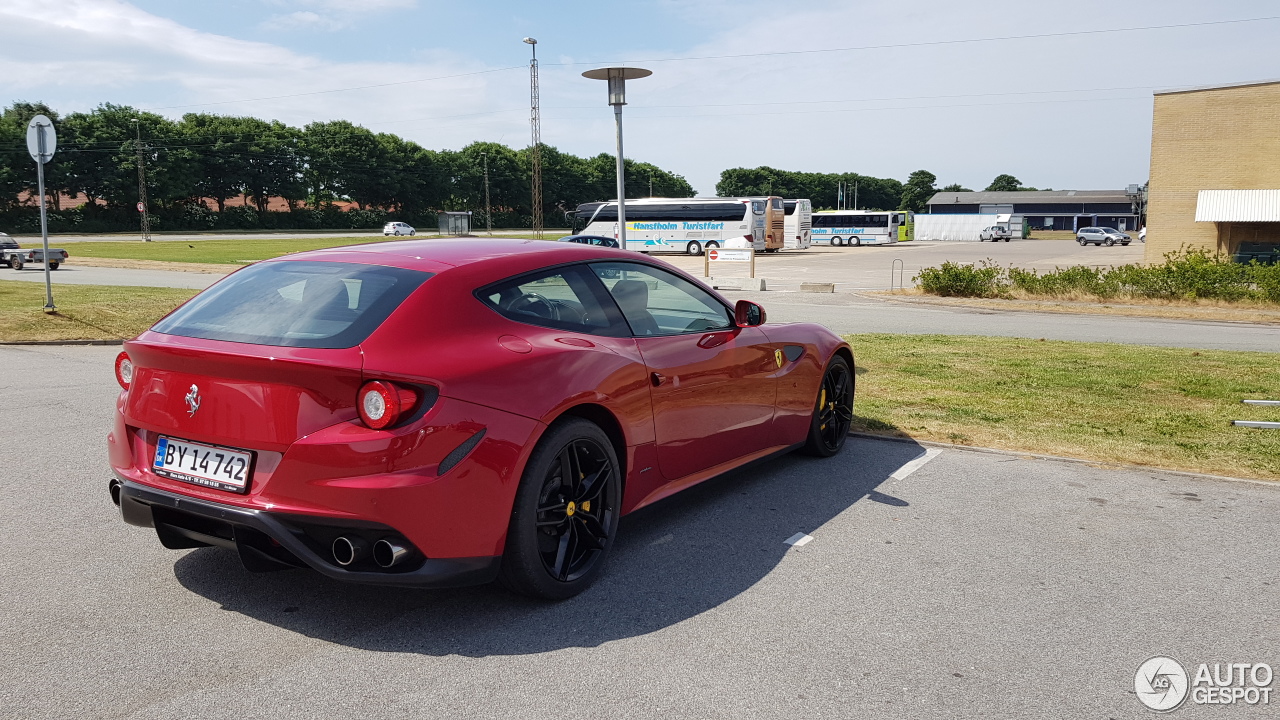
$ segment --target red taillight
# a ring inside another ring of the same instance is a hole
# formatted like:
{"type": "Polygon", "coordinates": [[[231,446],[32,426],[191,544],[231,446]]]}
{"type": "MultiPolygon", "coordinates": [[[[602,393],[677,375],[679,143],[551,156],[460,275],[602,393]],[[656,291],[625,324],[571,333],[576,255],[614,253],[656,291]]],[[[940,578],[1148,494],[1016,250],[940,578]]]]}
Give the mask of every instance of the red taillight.
{"type": "Polygon", "coordinates": [[[133,378],[133,366],[131,361],[126,352],[120,352],[115,361],[115,369],[116,379],[123,389],[128,390],[133,378]]]}
{"type": "Polygon", "coordinates": [[[411,389],[403,388],[386,381],[371,381],[364,384],[358,393],[357,402],[360,418],[371,429],[382,429],[393,425],[407,413],[412,410],[417,401],[417,393],[411,389]]]}

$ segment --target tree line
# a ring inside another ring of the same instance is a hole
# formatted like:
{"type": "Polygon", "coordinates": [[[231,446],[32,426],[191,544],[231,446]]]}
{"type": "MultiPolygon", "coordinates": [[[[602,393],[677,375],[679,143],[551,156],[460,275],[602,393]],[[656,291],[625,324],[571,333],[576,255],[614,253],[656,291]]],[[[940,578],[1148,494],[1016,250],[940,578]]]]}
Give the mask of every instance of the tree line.
{"type": "MultiPolygon", "coordinates": [[[[46,166],[46,188],[50,201],[52,231],[97,231],[136,229],[139,194],[138,158],[141,154],[152,223],[158,229],[376,227],[389,217],[431,227],[439,210],[472,210],[474,226],[484,225],[486,161],[494,227],[527,227],[532,224],[530,148],[514,149],[498,143],[476,141],[458,150],[432,150],[389,133],[377,133],[346,121],[314,122],[300,128],[256,118],[192,113],[175,120],[126,106],[104,104],[90,111],[61,116],[43,103],[13,103],[0,114],[0,221],[19,232],[38,228],[34,207],[37,173],[25,145],[26,124],[38,113],[53,119],[58,138],[57,154],[46,166]],[[58,195],[81,196],[88,202],[64,208],[58,195]],[[269,210],[272,198],[282,199],[287,210],[269,210]],[[337,203],[354,203],[355,207],[344,213],[337,203]]],[[[549,226],[563,225],[564,213],[582,203],[615,197],[615,157],[606,153],[584,158],[541,145],[543,214],[549,226]]],[[[694,190],[683,177],[649,163],[627,160],[627,197],[692,197],[694,190]]]]}
{"type": "MultiPolygon", "coordinates": [[[[723,171],[716,187],[717,195],[725,196],[780,195],[789,198],[809,198],[816,210],[836,209],[842,198],[846,209],[925,211],[929,199],[939,192],[972,192],[956,182],[938,188],[936,175],[926,170],[913,171],[905,182],[890,178],[880,178],[852,173],[820,173],[789,171],[762,166],[755,168],[736,168],[723,171]]],[[[1001,174],[994,179],[985,191],[1034,191],[1038,188],[1024,186],[1014,175],[1001,174]]]]}

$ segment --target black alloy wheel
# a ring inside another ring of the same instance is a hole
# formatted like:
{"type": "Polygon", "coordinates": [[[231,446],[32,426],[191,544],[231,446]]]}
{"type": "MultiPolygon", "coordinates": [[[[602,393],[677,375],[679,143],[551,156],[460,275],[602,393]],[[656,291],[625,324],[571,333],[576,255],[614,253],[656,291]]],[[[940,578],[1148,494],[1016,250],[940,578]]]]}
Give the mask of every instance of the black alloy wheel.
{"type": "Polygon", "coordinates": [[[616,532],[621,498],[619,464],[612,444],[599,426],[580,418],[567,418],[553,425],[536,448],[526,468],[515,501],[500,577],[506,587],[521,594],[556,600],[572,597],[588,587],[601,571],[616,532]]]}
{"type": "Polygon", "coordinates": [[[835,355],[827,365],[816,402],[809,436],[803,449],[806,454],[822,457],[830,457],[840,452],[847,438],[853,418],[854,378],[848,361],[842,355],[835,355]]]}

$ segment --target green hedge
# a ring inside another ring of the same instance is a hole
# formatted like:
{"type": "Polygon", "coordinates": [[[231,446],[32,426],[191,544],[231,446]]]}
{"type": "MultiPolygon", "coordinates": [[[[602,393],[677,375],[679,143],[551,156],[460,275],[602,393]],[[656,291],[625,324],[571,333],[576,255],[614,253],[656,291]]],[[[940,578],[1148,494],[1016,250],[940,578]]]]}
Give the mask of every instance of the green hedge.
{"type": "Polygon", "coordinates": [[[1086,295],[1100,298],[1207,299],[1280,303],[1280,265],[1244,264],[1232,262],[1229,258],[1196,250],[1167,254],[1163,263],[1149,266],[1127,265],[1102,269],[1083,266],[1060,268],[1044,273],[1012,267],[1003,269],[990,260],[974,265],[946,262],[940,267],[925,268],[914,279],[926,293],[944,296],[971,297],[1008,297],[1015,291],[1028,295],[1049,297],[1075,295],[1086,295]]]}

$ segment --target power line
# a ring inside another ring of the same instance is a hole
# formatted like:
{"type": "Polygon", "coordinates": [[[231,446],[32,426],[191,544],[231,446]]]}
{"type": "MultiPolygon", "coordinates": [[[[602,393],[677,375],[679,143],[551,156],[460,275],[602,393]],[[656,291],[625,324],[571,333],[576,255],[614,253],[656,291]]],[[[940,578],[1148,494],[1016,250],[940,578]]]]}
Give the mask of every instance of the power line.
{"type": "MultiPolygon", "coordinates": [[[[1110,28],[1087,30],[946,40],[926,41],[820,49],[780,51],[666,58],[652,58],[616,61],[622,64],[713,60],[802,55],[887,49],[908,48],[1021,40],[1082,36],[1225,25],[1280,20],[1280,15],[1251,18],[1118,28],[1110,28]]],[[[571,66],[608,64],[615,61],[593,61],[587,62],[550,63],[547,65],[571,66]]]]}

